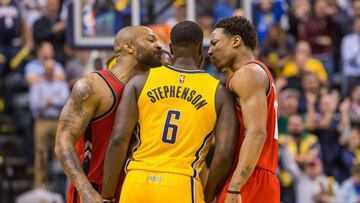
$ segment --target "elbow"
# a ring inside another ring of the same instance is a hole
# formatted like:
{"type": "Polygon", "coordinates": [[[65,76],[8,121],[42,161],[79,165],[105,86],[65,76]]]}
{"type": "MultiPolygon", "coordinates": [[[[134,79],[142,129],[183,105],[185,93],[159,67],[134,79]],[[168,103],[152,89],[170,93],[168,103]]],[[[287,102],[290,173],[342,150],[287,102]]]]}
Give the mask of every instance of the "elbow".
{"type": "Polygon", "coordinates": [[[63,147],[57,142],[56,141],[54,151],[55,155],[57,158],[59,160],[61,156],[63,149],[63,147]]]}
{"type": "Polygon", "coordinates": [[[233,163],[234,155],[234,146],[229,147],[229,146],[227,147],[222,147],[217,150],[216,151],[218,155],[218,159],[222,166],[226,167],[227,166],[231,167],[232,163],[233,163]]]}
{"type": "Polygon", "coordinates": [[[267,137],[267,133],[266,130],[257,130],[253,132],[254,136],[254,140],[257,140],[261,143],[265,143],[267,137]]]}

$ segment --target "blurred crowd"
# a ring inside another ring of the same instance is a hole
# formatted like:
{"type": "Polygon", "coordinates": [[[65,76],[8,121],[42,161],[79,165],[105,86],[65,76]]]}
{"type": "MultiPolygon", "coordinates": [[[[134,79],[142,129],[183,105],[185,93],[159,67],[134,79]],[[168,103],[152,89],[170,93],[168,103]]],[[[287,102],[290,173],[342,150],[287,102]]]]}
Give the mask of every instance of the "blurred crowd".
{"type": "MultiPolygon", "coordinates": [[[[258,33],[259,46],[255,55],[271,69],[275,79],[278,99],[278,125],[280,149],[278,175],[281,185],[281,200],[285,203],[328,203],[333,202],[360,203],[360,0],[252,0],[252,21],[258,33]]],[[[29,202],[29,194],[41,194],[53,199],[47,201],[62,202],[65,197],[66,177],[53,155],[54,137],[60,112],[70,94],[71,88],[79,78],[91,72],[107,67],[107,61],[112,55],[112,49],[104,50],[78,49],[67,42],[69,27],[68,14],[72,0],[0,0],[0,202],[12,202],[17,195],[33,188],[35,189],[16,198],[16,202],[29,202]],[[59,192],[62,196],[52,195],[59,192]]],[[[122,27],[130,24],[131,15],[130,0],[82,0],[82,30],[84,35],[93,37],[113,35],[122,27]]],[[[163,7],[164,1],[154,0],[151,5],[153,9],[161,11],[154,18],[154,12],[150,13],[146,6],[149,1],[141,1],[141,21],[153,29],[158,36],[165,51],[168,47],[170,30],[174,24],[186,19],[186,1],[177,0],[167,7],[163,7]]],[[[203,29],[205,35],[204,48],[206,53],[213,24],[220,18],[233,15],[245,15],[239,0],[196,0],[196,20],[203,29]]],[[[202,68],[225,83],[227,73],[217,73],[204,55],[205,61],[202,68]]],[[[163,55],[168,59],[169,55],[163,55]]]]}

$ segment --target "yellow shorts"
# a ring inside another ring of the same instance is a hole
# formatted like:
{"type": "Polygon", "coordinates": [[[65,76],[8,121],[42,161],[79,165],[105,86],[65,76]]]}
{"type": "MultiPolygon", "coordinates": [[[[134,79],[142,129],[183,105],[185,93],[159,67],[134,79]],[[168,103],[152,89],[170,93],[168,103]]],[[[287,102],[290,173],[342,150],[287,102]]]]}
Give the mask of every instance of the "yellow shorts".
{"type": "Polygon", "coordinates": [[[122,189],[120,199],[120,203],[204,203],[204,199],[202,186],[200,182],[192,177],[177,174],[169,173],[160,173],[136,170],[130,170],[126,176],[122,189]]]}

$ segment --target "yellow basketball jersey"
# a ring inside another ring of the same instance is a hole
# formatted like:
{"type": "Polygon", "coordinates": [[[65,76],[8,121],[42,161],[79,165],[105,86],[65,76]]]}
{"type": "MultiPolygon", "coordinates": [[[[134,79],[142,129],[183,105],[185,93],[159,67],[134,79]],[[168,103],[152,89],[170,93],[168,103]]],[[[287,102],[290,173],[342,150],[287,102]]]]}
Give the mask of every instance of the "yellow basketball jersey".
{"type": "Polygon", "coordinates": [[[214,78],[210,75],[200,70],[187,71],[169,66],[164,66],[151,69],[149,75],[138,100],[139,116],[139,128],[138,145],[134,150],[130,161],[126,170],[141,170],[159,172],[175,173],[190,176],[197,177],[204,164],[204,159],[210,147],[212,134],[216,121],[215,97],[216,91],[219,81],[214,78]]]}

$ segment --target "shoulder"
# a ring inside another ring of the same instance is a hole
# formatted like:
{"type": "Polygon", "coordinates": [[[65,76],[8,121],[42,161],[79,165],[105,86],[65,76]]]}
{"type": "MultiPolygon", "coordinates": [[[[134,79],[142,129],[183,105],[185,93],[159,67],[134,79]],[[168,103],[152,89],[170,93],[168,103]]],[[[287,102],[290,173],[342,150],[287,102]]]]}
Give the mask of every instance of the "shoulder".
{"type": "Polygon", "coordinates": [[[230,81],[230,85],[231,89],[234,89],[234,87],[241,88],[241,87],[245,87],[248,89],[255,89],[263,87],[267,88],[268,84],[268,76],[264,69],[260,66],[256,64],[249,64],[242,67],[234,73],[233,77],[230,81]],[[245,85],[239,85],[241,84],[247,84],[245,85]]]}
{"type": "Polygon", "coordinates": [[[357,37],[356,34],[352,33],[348,34],[343,37],[342,43],[350,43],[357,37]]]}
{"type": "Polygon", "coordinates": [[[64,72],[64,67],[58,62],[56,62],[55,67],[55,71],[58,72],[64,72]]]}
{"type": "Polygon", "coordinates": [[[352,187],[353,187],[353,182],[352,178],[350,178],[346,179],[342,184],[341,187],[348,189],[352,187]]]}
{"type": "Polygon", "coordinates": [[[142,90],[146,82],[149,75],[150,71],[146,71],[146,72],[135,75],[128,83],[125,88],[126,89],[130,89],[135,90],[138,97],[139,97],[142,90]]]}
{"type": "Polygon", "coordinates": [[[31,60],[30,62],[26,64],[25,69],[25,74],[29,74],[41,72],[41,65],[39,60],[35,59],[31,60]]]}
{"type": "Polygon", "coordinates": [[[99,93],[100,89],[99,85],[97,85],[99,77],[98,78],[97,74],[89,74],[89,75],[82,78],[77,81],[74,86],[72,90],[72,98],[77,98],[75,99],[83,101],[95,98],[99,93]]]}

